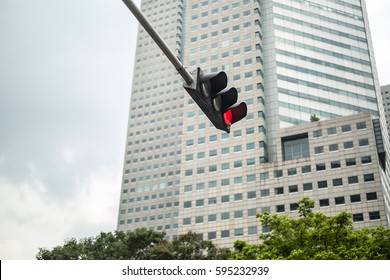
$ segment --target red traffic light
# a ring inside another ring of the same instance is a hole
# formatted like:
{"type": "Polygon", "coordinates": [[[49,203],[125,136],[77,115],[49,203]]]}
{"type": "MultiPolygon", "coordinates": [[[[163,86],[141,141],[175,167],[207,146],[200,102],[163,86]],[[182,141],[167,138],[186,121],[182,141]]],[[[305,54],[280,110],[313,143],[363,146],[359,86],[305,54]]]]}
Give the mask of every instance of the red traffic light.
{"type": "Polygon", "coordinates": [[[230,108],[226,111],[224,112],[223,117],[225,124],[229,126],[239,121],[244,118],[247,114],[247,106],[245,102],[243,102],[238,105],[230,108]]]}
{"type": "Polygon", "coordinates": [[[231,125],[232,123],[233,115],[231,110],[226,111],[223,115],[224,121],[226,125],[231,125]]]}

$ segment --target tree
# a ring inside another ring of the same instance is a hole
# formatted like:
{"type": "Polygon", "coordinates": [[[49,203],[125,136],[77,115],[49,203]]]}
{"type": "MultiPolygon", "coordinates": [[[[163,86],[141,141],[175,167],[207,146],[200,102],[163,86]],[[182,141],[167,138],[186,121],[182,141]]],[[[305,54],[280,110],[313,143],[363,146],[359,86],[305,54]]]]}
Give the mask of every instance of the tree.
{"type": "Polygon", "coordinates": [[[204,240],[199,239],[196,233],[191,231],[186,234],[180,236],[175,240],[171,242],[166,242],[158,244],[157,246],[149,247],[144,255],[144,259],[175,260],[207,260],[228,259],[229,255],[229,251],[224,250],[217,247],[210,241],[204,240]]]}
{"type": "Polygon", "coordinates": [[[352,215],[346,212],[342,212],[332,217],[328,217],[320,212],[313,213],[314,202],[305,197],[298,202],[299,219],[292,218],[287,215],[273,215],[266,213],[257,215],[262,225],[268,227],[270,232],[261,234],[259,237],[262,242],[261,244],[248,244],[244,241],[236,241],[234,245],[235,250],[232,254],[232,259],[345,259],[390,259],[390,230],[383,227],[372,229],[368,229],[354,230],[352,226],[352,215]]]}
{"type": "Polygon", "coordinates": [[[78,241],[74,238],[66,240],[64,246],[56,246],[51,250],[40,248],[36,258],[39,260],[158,260],[195,260],[218,259],[229,259],[229,252],[219,249],[210,241],[206,241],[198,239],[197,234],[192,232],[180,236],[175,240],[171,242],[165,240],[165,233],[139,228],[134,231],[126,233],[120,231],[105,233],[100,233],[98,236],[81,239],[78,241]]]}
{"type": "Polygon", "coordinates": [[[116,231],[113,233],[100,233],[98,236],[81,239],[78,241],[74,238],[66,240],[64,246],[56,246],[51,250],[40,248],[36,258],[39,260],[112,260],[135,259],[141,259],[145,253],[145,250],[149,247],[164,242],[165,233],[162,233],[148,230],[144,228],[139,228],[134,231],[126,233],[120,231],[116,231]]]}
{"type": "Polygon", "coordinates": [[[321,120],[320,119],[316,114],[312,114],[310,117],[310,121],[312,122],[316,122],[321,120]]]}

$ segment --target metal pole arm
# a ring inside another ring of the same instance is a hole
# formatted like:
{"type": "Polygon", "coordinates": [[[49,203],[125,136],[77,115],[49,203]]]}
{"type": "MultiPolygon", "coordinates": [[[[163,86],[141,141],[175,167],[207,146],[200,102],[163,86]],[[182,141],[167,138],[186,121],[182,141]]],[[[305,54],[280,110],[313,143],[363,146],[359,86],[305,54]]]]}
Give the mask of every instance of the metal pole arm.
{"type": "Polygon", "coordinates": [[[160,48],[163,52],[165,54],[188,85],[190,85],[193,83],[194,79],[192,76],[176,56],[169,48],[162,38],[158,34],[132,0],[122,0],[125,4],[133,14],[155,42],[160,48]]]}

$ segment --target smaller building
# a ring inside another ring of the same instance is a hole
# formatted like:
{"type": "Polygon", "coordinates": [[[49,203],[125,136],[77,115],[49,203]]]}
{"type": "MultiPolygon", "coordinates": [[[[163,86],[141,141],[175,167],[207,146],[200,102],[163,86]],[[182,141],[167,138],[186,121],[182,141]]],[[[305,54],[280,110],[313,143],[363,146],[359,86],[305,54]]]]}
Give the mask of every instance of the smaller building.
{"type": "Polygon", "coordinates": [[[389,194],[389,186],[386,179],[382,177],[387,173],[386,156],[383,146],[382,135],[378,119],[374,119],[368,114],[359,114],[351,116],[301,125],[279,130],[277,134],[278,155],[277,162],[263,166],[267,168],[261,173],[261,192],[269,191],[269,200],[273,205],[271,212],[289,213],[293,214],[297,209],[296,201],[306,195],[316,202],[315,209],[331,216],[342,211],[352,212],[355,227],[360,228],[364,227],[389,226],[389,221],[386,210],[385,193],[389,194]]]}
{"type": "Polygon", "coordinates": [[[389,183],[387,176],[386,155],[383,149],[382,135],[378,120],[365,113],[335,119],[315,122],[283,129],[277,131],[277,161],[256,165],[257,174],[242,184],[240,188],[234,185],[217,187],[206,190],[209,198],[214,198],[213,204],[206,207],[192,207],[201,201],[195,192],[181,194],[184,209],[179,210],[179,221],[184,221],[179,226],[179,235],[190,230],[194,231],[204,238],[212,240],[221,247],[231,247],[235,240],[242,239],[254,243],[259,241],[257,235],[269,229],[260,226],[254,213],[288,214],[294,217],[298,216],[297,201],[306,196],[315,201],[315,211],[320,211],[329,216],[345,211],[353,214],[353,223],[355,228],[389,226],[389,183]]]}

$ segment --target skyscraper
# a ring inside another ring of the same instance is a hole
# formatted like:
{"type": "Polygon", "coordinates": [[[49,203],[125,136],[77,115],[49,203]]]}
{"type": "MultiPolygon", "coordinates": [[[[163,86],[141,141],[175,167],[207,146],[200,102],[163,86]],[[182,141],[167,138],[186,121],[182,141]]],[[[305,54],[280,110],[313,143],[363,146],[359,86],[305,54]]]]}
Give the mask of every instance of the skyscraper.
{"type": "Polygon", "coordinates": [[[248,104],[247,118],[232,126],[230,134],[216,130],[183,88],[180,77],[143,29],[139,29],[130,108],[128,133],[118,223],[118,230],[130,230],[143,227],[166,232],[169,239],[193,229],[205,239],[215,240],[218,245],[230,247],[236,239],[256,240],[259,233],[268,229],[261,227],[255,217],[256,212],[267,211],[274,213],[296,213],[295,202],[306,195],[315,200],[317,208],[331,214],[344,210],[352,212],[357,226],[389,225],[390,194],[387,159],[388,139],[383,137],[381,130],[385,129],[380,93],[364,1],[248,0],[227,1],[219,0],[156,0],[142,1],[142,11],[191,72],[200,66],[205,73],[224,71],[228,74],[229,85],[237,88],[240,99],[248,104]],[[310,117],[315,114],[322,122],[310,123],[310,117]]]}

